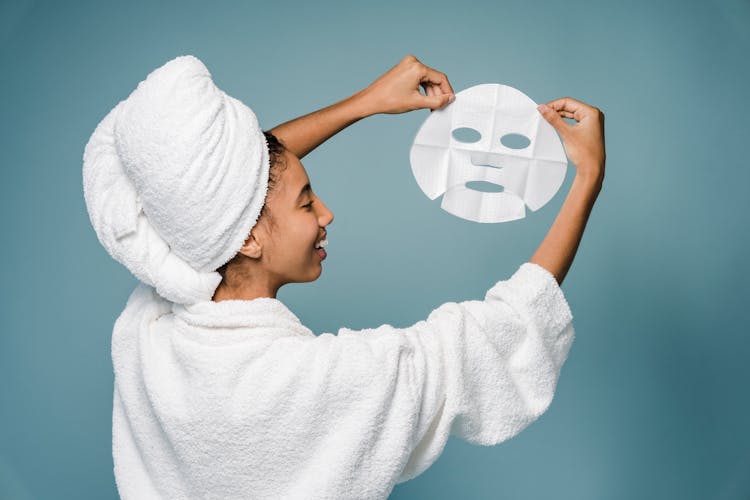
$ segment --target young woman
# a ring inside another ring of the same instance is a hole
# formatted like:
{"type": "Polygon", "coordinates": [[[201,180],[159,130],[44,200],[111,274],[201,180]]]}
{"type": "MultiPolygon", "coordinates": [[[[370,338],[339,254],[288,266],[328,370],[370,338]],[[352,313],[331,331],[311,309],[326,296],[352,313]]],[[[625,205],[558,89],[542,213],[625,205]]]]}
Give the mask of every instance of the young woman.
{"type": "Polygon", "coordinates": [[[557,99],[538,109],[559,133],[577,174],[555,222],[533,256],[508,279],[499,281],[481,299],[441,304],[425,319],[403,329],[384,324],[376,328],[313,334],[275,295],[285,283],[314,281],[321,273],[325,251],[318,248],[334,215],[316,194],[300,159],[334,134],[365,116],[447,106],[454,97],[448,78],[409,55],[367,88],[329,107],[260,133],[249,111],[214,87],[205,68],[194,57],[153,72],[97,129],[84,155],[84,190],[92,222],[107,250],[142,280],[115,323],[111,344],[115,377],[113,412],[113,459],[118,490],[123,498],[386,498],[396,484],[418,476],[440,456],[450,434],[480,445],[499,444],[520,432],[548,408],[574,336],[571,312],[560,287],[573,259],[604,178],[605,154],[602,112],[573,98],[557,99]],[[245,195],[238,208],[237,190],[245,195]],[[233,165],[243,167],[235,178],[233,165]],[[187,99],[178,106],[171,99],[187,99]]]}

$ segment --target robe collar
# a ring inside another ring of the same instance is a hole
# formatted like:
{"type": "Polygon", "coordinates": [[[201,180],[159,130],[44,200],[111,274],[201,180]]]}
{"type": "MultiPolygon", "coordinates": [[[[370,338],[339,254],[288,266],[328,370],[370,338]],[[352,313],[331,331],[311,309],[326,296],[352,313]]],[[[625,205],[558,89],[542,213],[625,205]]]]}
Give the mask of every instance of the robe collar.
{"type": "Polygon", "coordinates": [[[291,334],[306,335],[314,335],[286,305],[276,298],[262,297],[249,300],[203,301],[188,305],[172,303],[172,312],[178,319],[191,326],[204,328],[237,329],[258,328],[287,329],[291,334]]]}

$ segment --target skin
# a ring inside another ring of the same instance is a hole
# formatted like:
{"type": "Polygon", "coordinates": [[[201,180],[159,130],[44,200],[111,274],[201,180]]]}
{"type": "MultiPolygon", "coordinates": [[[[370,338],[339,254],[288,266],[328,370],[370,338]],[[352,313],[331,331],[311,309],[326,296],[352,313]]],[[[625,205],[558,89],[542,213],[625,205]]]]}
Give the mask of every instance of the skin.
{"type": "Polygon", "coordinates": [[[230,300],[249,300],[260,297],[276,297],[279,288],[284,284],[315,281],[322,273],[322,259],[313,246],[327,235],[326,226],[333,221],[334,215],[312,189],[302,189],[311,182],[300,160],[291,151],[284,151],[286,167],[282,170],[275,189],[266,197],[267,209],[273,218],[273,224],[264,213],[238,252],[244,257],[239,259],[240,273],[235,270],[233,274],[242,276],[240,280],[223,281],[214,293],[213,301],[230,300]]]}
{"type": "MultiPolygon", "coordinates": [[[[329,138],[358,120],[378,113],[395,114],[420,109],[436,110],[447,105],[456,98],[446,75],[423,64],[414,55],[408,55],[369,86],[339,102],[275,127],[271,131],[286,147],[285,157],[289,165],[280,178],[279,194],[271,193],[266,200],[277,227],[271,227],[265,216],[261,217],[240,251],[241,256],[231,274],[237,278],[219,284],[213,300],[249,300],[259,297],[275,297],[280,287],[289,282],[307,282],[317,279],[322,269],[320,258],[313,253],[313,245],[326,234],[326,227],[333,219],[333,213],[312,193],[296,204],[294,200],[300,188],[310,180],[299,160],[329,138]],[[312,201],[312,207],[302,207],[312,201]]],[[[529,262],[545,267],[561,285],[575,256],[589,216],[603,184],[606,157],[604,142],[604,114],[597,108],[567,96],[539,106],[539,112],[556,129],[562,140],[569,159],[576,167],[576,177],[555,221],[529,262]],[[573,119],[575,124],[567,123],[564,118],[573,119]]]]}
{"type": "Polygon", "coordinates": [[[530,260],[550,271],[561,285],[572,263],[594,204],[602,188],[604,178],[606,158],[604,134],[604,115],[601,110],[570,97],[566,97],[543,104],[538,107],[541,114],[556,130],[562,139],[568,158],[576,167],[576,175],[569,192],[551,228],[530,260]],[[576,124],[569,124],[563,118],[575,119],[576,124]]]}

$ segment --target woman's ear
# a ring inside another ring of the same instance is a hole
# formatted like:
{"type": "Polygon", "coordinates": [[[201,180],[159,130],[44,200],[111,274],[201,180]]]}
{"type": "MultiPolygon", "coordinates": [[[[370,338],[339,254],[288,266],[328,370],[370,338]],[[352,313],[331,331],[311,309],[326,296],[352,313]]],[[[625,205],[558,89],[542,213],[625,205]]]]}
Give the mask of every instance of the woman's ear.
{"type": "Polygon", "coordinates": [[[262,251],[262,246],[255,238],[252,232],[245,241],[239,252],[248,257],[257,259],[261,257],[262,251]]]}

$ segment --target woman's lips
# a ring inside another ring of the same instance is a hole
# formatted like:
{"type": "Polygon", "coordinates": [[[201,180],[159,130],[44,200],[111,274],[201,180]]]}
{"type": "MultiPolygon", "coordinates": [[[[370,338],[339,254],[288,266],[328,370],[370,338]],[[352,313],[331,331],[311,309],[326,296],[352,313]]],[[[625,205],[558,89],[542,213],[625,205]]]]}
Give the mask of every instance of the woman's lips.
{"type": "Polygon", "coordinates": [[[321,260],[326,258],[327,254],[324,248],[323,247],[327,246],[328,242],[327,237],[325,237],[318,243],[316,243],[316,247],[319,243],[321,245],[320,248],[314,248],[315,251],[321,259],[321,260]]]}

